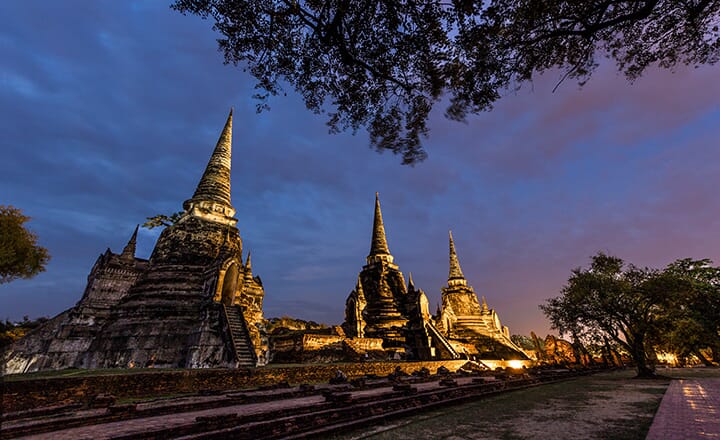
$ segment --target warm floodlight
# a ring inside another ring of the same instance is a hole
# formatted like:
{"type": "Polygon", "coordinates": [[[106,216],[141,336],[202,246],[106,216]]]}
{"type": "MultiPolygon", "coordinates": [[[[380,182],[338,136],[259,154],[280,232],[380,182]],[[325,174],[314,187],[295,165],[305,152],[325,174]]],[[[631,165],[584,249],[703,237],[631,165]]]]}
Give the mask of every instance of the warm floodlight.
{"type": "Polygon", "coordinates": [[[513,369],[520,369],[524,366],[523,365],[522,361],[518,360],[509,360],[508,363],[509,367],[513,369]]]}

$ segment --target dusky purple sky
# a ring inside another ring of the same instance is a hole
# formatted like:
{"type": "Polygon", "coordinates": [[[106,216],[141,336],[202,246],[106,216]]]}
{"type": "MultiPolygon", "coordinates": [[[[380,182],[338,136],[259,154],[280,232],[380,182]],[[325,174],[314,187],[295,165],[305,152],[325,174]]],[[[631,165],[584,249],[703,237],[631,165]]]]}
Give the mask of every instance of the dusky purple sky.
{"type": "MultiPolygon", "coordinates": [[[[252,78],[236,67],[224,65],[210,22],[169,10],[169,1],[73,1],[5,0],[0,3],[0,204],[14,205],[33,218],[29,225],[53,257],[45,272],[34,278],[0,285],[0,319],[55,315],[79,301],[92,263],[107,247],[120,252],[135,226],[154,214],[175,212],[191,196],[221,130],[229,108],[234,106],[233,198],[245,251],[252,250],[254,271],[264,280],[266,317],[286,315],[333,324],[342,322],[344,303],[369,250],[375,191],[379,191],[390,249],[403,272],[428,294],[433,312],[448,274],[448,229],[452,229],[464,273],[479,295],[484,295],[512,333],[546,335],[551,329],[537,305],[560,292],[573,267],[588,265],[590,256],[601,250],[642,266],[660,267],[680,257],[720,259],[720,83],[719,66],[680,67],[674,72],[653,69],[632,86],[609,65],[602,65],[584,89],[569,81],[552,91],[561,74],[548,73],[516,93],[508,93],[492,112],[473,117],[465,125],[443,119],[441,107],[432,117],[427,160],[414,167],[401,167],[399,157],[370,150],[366,133],[329,135],[323,118],[310,114],[293,91],[271,100],[272,111],[256,114],[252,78]]],[[[140,229],[138,256],[148,258],[159,231],[140,229]]]]}

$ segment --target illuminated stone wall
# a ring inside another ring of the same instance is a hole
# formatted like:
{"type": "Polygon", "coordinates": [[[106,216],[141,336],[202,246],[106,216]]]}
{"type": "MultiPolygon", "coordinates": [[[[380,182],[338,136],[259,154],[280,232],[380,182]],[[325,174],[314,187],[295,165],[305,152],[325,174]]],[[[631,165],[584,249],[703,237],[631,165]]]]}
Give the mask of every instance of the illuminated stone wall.
{"type": "Polygon", "coordinates": [[[394,371],[398,367],[408,374],[426,367],[433,375],[441,365],[454,372],[462,367],[466,361],[453,361],[419,362],[376,362],[297,366],[283,368],[279,367],[252,369],[207,369],[176,371],[148,371],[123,374],[11,381],[5,382],[2,398],[3,410],[8,412],[61,404],[86,403],[94,396],[101,394],[109,394],[119,398],[171,395],[213,390],[233,390],[252,387],[271,385],[286,381],[293,385],[304,383],[327,383],[334,375],[339,368],[346,373],[350,379],[370,374],[386,376],[394,371]]]}

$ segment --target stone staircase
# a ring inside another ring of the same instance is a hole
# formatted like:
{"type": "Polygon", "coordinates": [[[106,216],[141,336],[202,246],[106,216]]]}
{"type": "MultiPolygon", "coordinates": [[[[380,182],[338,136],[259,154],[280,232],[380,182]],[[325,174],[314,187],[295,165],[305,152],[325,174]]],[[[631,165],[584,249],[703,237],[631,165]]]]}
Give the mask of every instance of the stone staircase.
{"type": "Polygon", "coordinates": [[[244,321],[242,314],[238,306],[227,306],[223,305],[233,346],[239,366],[244,367],[254,367],[256,364],[256,359],[244,321]]]}
{"type": "Polygon", "coordinates": [[[459,353],[455,350],[449,342],[431,322],[427,321],[425,324],[425,328],[430,336],[435,342],[440,344],[452,357],[454,359],[459,359],[460,357],[459,353]]]}

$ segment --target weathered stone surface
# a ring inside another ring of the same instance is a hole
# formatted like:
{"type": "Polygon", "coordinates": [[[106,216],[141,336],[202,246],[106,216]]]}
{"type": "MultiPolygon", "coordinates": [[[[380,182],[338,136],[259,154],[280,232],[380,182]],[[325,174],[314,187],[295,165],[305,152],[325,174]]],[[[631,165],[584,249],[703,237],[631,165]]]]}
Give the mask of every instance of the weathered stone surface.
{"type": "Polygon", "coordinates": [[[11,346],[3,359],[6,373],[77,367],[87,367],[88,363],[87,353],[93,340],[97,337],[108,318],[112,309],[124,297],[143,271],[147,268],[147,261],[135,258],[127,252],[133,252],[137,229],[122,254],[115,254],[108,250],[99,256],[90,272],[86,289],[80,301],[72,308],[58,315],[11,346]]]}
{"type": "Polygon", "coordinates": [[[448,284],[442,291],[442,306],[434,317],[430,315],[427,298],[423,291],[416,288],[410,278],[406,286],[403,276],[389,251],[379,201],[376,194],[375,214],[370,255],[358,278],[358,282],[346,301],[345,321],[343,327],[349,337],[382,339],[385,350],[395,349],[397,354],[405,358],[424,359],[450,359],[454,358],[503,359],[529,360],[524,352],[510,340],[507,327],[502,326],[496,312],[488,308],[483,297],[482,306],[472,287],[468,285],[461,268],[451,233],[448,284]]]}
{"type": "Polygon", "coordinates": [[[407,285],[403,276],[389,251],[378,195],[376,194],[374,219],[370,253],[367,258],[367,263],[359,274],[356,286],[346,301],[346,311],[343,329],[350,338],[370,338],[382,340],[388,355],[394,358],[415,359],[438,359],[455,357],[442,335],[438,333],[432,334],[428,329],[432,324],[427,302],[427,298],[422,290],[416,289],[411,280],[407,285]]]}
{"type": "Polygon", "coordinates": [[[2,403],[4,411],[10,412],[63,404],[88,403],[98,394],[110,394],[119,399],[156,395],[166,395],[226,390],[256,387],[265,385],[270,386],[284,381],[294,385],[313,383],[327,383],[335,374],[337,369],[341,369],[350,379],[372,375],[383,377],[395,371],[398,367],[407,374],[426,368],[433,374],[442,366],[453,372],[463,367],[466,361],[456,360],[426,362],[375,362],[264,368],[250,369],[246,368],[232,369],[195,369],[167,371],[148,371],[125,374],[14,380],[5,382],[2,403]]]}
{"type": "Polygon", "coordinates": [[[12,346],[2,360],[8,373],[66,368],[155,367],[188,367],[193,368],[251,366],[264,363],[267,357],[267,343],[264,337],[262,307],[264,291],[260,277],[253,276],[249,254],[245,265],[242,260],[242,241],[236,227],[235,210],[230,203],[230,176],[232,121],[231,113],[193,197],[184,203],[185,211],[178,222],[162,231],[148,262],[134,257],[137,229],[121,254],[114,254],[109,250],[99,257],[89,276],[85,294],[76,306],[53,319],[12,346]]]}
{"type": "Polygon", "coordinates": [[[407,283],[389,250],[379,199],[376,193],[370,252],[346,303],[345,320],[341,328],[300,331],[273,335],[271,342],[265,331],[263,313],[264,288],[260,277],[253,275],[250,253],[244,263],[242,243],[230,197],[232,111],[193,196],[183,203],[184,211],[178,222],[162,231],[149,260],[135,259],[137,229],[121,253],[105,252],[92,268],[84,295],[75,307],[57,316],[11,347],[2,360],[7,373],[66,368],[163,367],[207,368],[263,365],[271,360],[269,345],[273,344],[274,362],[322,362],[388,360],[421,360],[466,358],[491,359],[527,359],[521,349],[513,344],[494,310],[488,308],[483,297],[482,305],[464,277],[450,233],[450,267],[447,286],[442,291],[442,307],[434,317],[430,314],[427,296],[409,278],[407,283]]]}
{"type": "Polygon", "coordinates": [[[442,305],[434,319],[435,326],[449,341],[455,351],[465,356],[481,359],[510,359],[525,360],[529,359],[522,349],[511,341],[508,328],[502,325],[496,312],[488,307],[484,297],[481,305],[473,288],[469,286],[463,274],[455,248],[452,232],[449,233],[449,268],[448,285],[442,289],[442,305]]]}
{"type": "MultiPolygon", "coordinates": [[[[188,396],[141,403],[132,406],[120,405],[118,409],[72,409],[68,406],[43,411],[49,418],[37,419],[37,411],[11,414],[12,420],[4,425],[3,437],[15,438],[20,436],[47,433],[43,438],[85,438],[106,437],[115,439],[200,438],[252,439],[326,437],[332,432],[367,426],[400,415],[477,399],[500,392],[568,379],[578,374],[566,370],[561,374],[510,376],[487,383],[462,374],[448,376],[457,386],[444,387],[434,378],[412,378],[412,384],[375,380],[362,391],[346,384],[332,386],[320,385],[317,391],[303,390],[299,387],[262,387],[238,393],[211,396],[188,396]]],[[[215,373],[207,370],[195,370],[196,373],[215,373]]]]}

